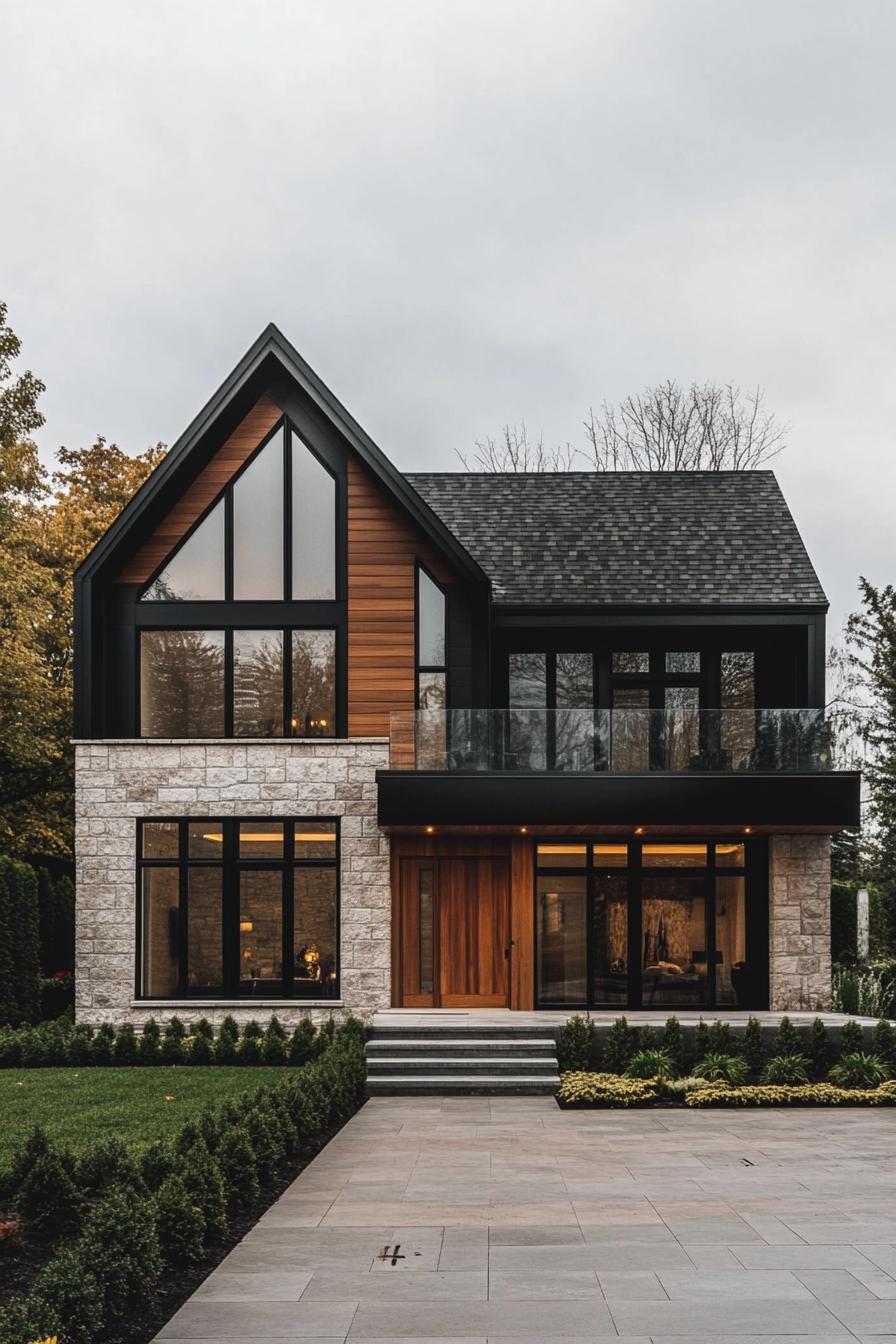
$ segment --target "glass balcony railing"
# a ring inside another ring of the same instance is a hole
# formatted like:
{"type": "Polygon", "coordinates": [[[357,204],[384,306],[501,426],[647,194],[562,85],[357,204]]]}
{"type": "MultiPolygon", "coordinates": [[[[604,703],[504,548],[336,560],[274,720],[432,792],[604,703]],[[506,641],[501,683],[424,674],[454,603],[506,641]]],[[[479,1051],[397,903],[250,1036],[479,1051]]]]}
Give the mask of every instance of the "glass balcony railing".
{"type": "Polygon", "coordinates": [[[667,709],[571,710],[530,710],[458,709],[392,713],[390,729],[390,769],[408,771],[615,773],[680,772],[824,772],[833,770],[830,731],[822,709],[702,710],[671,708],[667,709]]]}

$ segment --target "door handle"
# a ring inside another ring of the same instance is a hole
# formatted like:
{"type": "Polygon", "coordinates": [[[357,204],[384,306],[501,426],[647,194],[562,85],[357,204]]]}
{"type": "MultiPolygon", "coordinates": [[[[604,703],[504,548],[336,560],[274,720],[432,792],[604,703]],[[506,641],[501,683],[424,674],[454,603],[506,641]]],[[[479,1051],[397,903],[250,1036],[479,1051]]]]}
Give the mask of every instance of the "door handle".
{"type": "Polygon", "coordinates": [[[510,959],[512,949],[515,944],[515,940],[511,939],[510,943],[505,947],[504,952],[505,959],[510,959]]]}

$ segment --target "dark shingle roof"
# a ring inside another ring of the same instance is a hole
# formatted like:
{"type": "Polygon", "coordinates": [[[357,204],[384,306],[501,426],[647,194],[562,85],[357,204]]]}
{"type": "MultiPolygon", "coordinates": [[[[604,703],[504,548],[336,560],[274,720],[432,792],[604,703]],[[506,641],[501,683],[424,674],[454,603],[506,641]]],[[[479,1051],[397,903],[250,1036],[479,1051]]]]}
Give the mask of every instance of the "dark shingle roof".
{"type": "Polygon", "coordinates": [[[469,473],[408,473],[409,482],[490,577],[495,601],[508,604],[687,605],[824,604],[826,598],[774,474],[769,471],[733,472],[477,474],[469,473]]]}

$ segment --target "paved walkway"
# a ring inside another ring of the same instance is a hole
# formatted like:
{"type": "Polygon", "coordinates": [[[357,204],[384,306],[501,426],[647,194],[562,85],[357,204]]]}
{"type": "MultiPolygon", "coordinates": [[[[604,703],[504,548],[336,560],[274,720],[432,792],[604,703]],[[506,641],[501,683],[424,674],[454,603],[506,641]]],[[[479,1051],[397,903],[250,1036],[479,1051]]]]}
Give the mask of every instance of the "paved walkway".
{"type": "Polygon", "coordinates": [[[552,1099],[408,1098],[371,1100],[250,1232],[157,1337],[162,1342],[216,1340],[399,1344],[532,1344],[617,1338],[642,1344],[692,1340],[729,1344],[896,1340],[896,1110],[560,1112],[552,1099]]]}

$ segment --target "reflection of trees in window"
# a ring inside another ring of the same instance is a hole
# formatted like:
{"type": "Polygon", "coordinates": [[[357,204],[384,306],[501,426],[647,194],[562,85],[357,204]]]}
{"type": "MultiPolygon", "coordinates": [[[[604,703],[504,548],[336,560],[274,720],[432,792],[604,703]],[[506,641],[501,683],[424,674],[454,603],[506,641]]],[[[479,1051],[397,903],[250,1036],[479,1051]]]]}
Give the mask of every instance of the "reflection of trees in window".
{"type": "Polygon", "coordinates": [[[153,630],[141,632],[140,653],[140,732],[146,737],[221,737],[225,730],[224,697],[224,631],[176,630],[153,630]]]}
{"type": "Polygon", "coordinates": [[[750,651],[723,652],[721,656],[721,743],[723,752],[729,755],[734,768],[745,768],[755,747],[755,683],[754,654],[750,651]]]}
{"type": "Polygon", "coordinates": [[[594,768],[594,719],[590,711],[593,705],[593,654],[586,652],[558,652],[555,656],[555,701],[557,712],[554,718],[555,739],[554,750],[554,768],[577,770],[594,768]]]}
{"type": "Polygon", "coordinates": [[[264,737],[283,735],[283,648],[281,631],[238,631],[234,632],[233,651],[234,733],[238,735],[264,737]]]}
{"type": "Polygon", "coordinates": [[[646,652],[621,651],[612,653],[611,667],[613,673],[644,674],[649,673],[650,667],[650,655],[646,652]]]}
{"type": "Polygon", "coordinates": [[[612,694],[613,711],[611,725],[611,768],[616,771],[630,771],[643,772],[649,770],[649,693],[647,688],[633,687],[614,687],[612,694]]]}
{"type": "Polygon", "coordinates": [[[510,749],[515,769],[540,769],[546,768],[546,718],[544,714],[514,711],[544,711],[547,703],[546,655],[542,653],[514,652],[509,655],[510,749]]]}
{"type": "Polygon", "coordinates": [[[293,736],[328,737],[335,735],[335,632],[331,630],[297,630],[292,632],[292,706],[291,729],[293,736]]]}
{"type": "Polygon", "coordinates": [[[665,692],[665,711],[663,716],[664,762],[666,770],[684,770],[689,768],[692,758],[699,754],[699,689],[695,687],[666,687],[665,692]]]}

